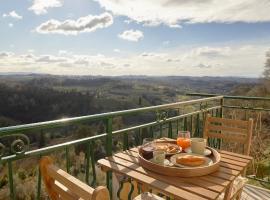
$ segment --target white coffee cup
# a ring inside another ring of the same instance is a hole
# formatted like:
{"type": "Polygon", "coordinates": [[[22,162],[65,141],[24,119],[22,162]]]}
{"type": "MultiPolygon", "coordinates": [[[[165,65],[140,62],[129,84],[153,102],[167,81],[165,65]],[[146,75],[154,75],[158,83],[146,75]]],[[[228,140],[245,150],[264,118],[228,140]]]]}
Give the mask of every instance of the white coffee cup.
{"type": "Polygon", "coordinates": [[[202,138],[191,138],[191,149],[192,153],[203,155],[204,155],[204,153],[206,146],[206,139],[202,138]]]}

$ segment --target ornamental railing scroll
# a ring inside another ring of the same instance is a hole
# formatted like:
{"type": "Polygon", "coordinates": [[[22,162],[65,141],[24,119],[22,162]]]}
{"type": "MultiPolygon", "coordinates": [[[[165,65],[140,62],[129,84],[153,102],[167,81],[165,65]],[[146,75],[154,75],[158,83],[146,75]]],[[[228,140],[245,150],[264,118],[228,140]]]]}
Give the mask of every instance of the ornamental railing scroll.
{"type": "Polygon", "coordinates": [[[202,104],[204,103],[200,103],[200,110],[204,111],[205,110],[206,112],[208,107],[209,109],[209,105],[206,101],[206,103],[202,104]]]}
{"type": "Polygon", "coordinates": [[[157,111],[156,114],[156,121],[159,122],[165,121],[168,117],[168,112],[166,111],[157,111]]]}
{"type": "Polygon", "coordinates": [[[25,153],[29,148],[30,144],[30,140],[28,136],[24,134],[14,134],[10,135],[0,136],[0,159],[4,156],[8,156],[14,154],[18,155],[21,154],[25,153]]]}

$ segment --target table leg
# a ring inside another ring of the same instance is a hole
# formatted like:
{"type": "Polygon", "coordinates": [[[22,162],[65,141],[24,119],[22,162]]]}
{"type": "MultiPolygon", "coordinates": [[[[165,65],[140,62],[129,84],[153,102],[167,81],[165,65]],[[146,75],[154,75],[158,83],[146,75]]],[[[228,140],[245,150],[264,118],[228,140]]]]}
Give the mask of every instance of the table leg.
{"type": "Polygon", "coordinates": [[[144,184],[142,184],[141,187],[142,193],[150,191],[149,190],[149,189],[148,185],[144,184]]]}
{"type": "Polygon", "coordinates": [[[233,182],[232,182],[225,191],[224,200],[230,200],[231,195],[233,186],[233,182]]]}

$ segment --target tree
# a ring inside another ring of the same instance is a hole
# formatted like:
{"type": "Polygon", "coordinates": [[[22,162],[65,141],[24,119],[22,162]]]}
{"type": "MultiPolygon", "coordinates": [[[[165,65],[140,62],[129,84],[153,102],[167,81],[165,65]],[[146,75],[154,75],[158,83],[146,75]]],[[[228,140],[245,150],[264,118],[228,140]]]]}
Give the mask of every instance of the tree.
{"type": "Polygon", "coordinates": [[[266,54],[266,60],[264,68],[263,76],[265,80],[266,79],[268,81],[270,81],[270,49],[266,54]]]}
{"type": "Polygon", "coordinates": [[[267,53],[266,51],[266,60],[264,68],[263,77],[265,88],[269,93],[270,91],[270,49],[267,53]]]}

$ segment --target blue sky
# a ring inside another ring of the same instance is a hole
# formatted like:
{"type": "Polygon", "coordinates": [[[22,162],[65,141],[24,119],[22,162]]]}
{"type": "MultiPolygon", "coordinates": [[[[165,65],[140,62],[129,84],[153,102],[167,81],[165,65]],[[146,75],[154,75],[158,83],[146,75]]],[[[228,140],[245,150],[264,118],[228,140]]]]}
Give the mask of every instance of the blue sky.
{"type": "Polygon", "coordinates": [[[215,0],[150,0],[146,1],[118,0],[49,0],[45,2],[41,0],[0,0],[0,30],[1,34],[0,57],[0,72],[27,72],[78,75],[164,75],[221,76],[241,76],[256,77],[260,76],[264,66],[265,54],[270,46],[270,0],[263,0],[259,2],[252,0],[219,1],[215,0]]]}

